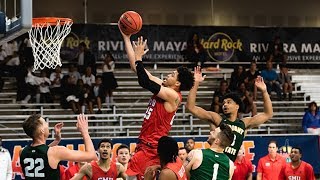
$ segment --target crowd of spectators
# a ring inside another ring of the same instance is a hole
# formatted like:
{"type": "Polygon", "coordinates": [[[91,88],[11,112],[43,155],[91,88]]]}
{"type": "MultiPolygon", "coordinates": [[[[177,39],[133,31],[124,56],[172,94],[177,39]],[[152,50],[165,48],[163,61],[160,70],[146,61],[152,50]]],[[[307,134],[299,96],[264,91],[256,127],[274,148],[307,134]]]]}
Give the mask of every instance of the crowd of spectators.
{"type": "Polygon", "coordinates": [[[58,65],[54,70],[50,69],[44,69],[39,72],[33,72],[32,67],[34,60],[31,47],[27,37],[26,39],[19,44],[15,40],[1,46],[0,47],[0,91],[2,90],[4,83],[3,76],[15,77],[17,82],[17,102],[21,103],[23,108],[29,103],[60,103],[62,108],[71,108],[74,113],[81,113],[85,111],[87,106],[87,112],[93,114],[93,113],[100,114],[102,113],[102,104],[107,101],[107,108],[114,104],[113,103],[112,91],[118,87],[117,82],[113,73],[115,66],[114,60],[110,52],[106,52],[104,62],[102,66],[96,65],[95,57],[90,51],[85,43],[80,43],[77,56],[71,63],[63,66],[68,68],[68,72],[63,72],[61,68],[58,65]],[[97,74],[97,69],[101,69],[102,74],[97,74]],[[94,112],[93,110],[96,105],[97,107],[98,111],[94,112]]]}

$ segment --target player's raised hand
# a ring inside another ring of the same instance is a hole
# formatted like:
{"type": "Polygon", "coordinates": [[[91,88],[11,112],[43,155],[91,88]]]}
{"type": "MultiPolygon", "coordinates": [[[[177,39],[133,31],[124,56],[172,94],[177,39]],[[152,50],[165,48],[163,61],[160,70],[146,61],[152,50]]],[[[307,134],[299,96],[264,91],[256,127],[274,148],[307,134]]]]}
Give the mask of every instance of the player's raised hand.
{"type": "Polygon", "coordinates": [[[61,138],[61,132],[62,128],[64,125],[64,123],[62,122],[58,123],[54,126],[54,132],[55,134],[54,135],[55,139],[60,140],[61,138]]]}
{"type": "Polygon", "coordinates": [[[129,39],[130,41],[131,34],[127,34],[129,35],[123,33],[121,29],[119,24],[121,23],[118,23],[118,27],[120,32],[122,35],[124,39],[129,39]]]}
{"type": "Polygon", "coordinates": [[[194,69],[194,79],[195,81],[200,83],[201,82],[205,80],[206,75],[202,76],[202,71],[200,66],[196,66],[194,69]]]}
{"type": "Polygon", "coordinates": [[[85,114],[81,114],[77,116],[77,122],[76,126],[79,132],[81,132],[81,134],[88,133],[88,116],[84,115],[85,114]]]}
{"type": "Polygon", "coordinates": [[[260,76],[258,76],[255,80],[255,86],[262,92],[267,91],[266,84],[264,82],[263,78],[260,76]]]}
{"type": "Polygon", "coordinates": [[[147,39],[144,40],[142,36],[138,37],[138,38],[137,42],[134,42],[133,40],[133,49],[135,53],[136,60],[141,60],[143,55],[144,55],[150,50],[148,49],[147,48],[147,39]]]}

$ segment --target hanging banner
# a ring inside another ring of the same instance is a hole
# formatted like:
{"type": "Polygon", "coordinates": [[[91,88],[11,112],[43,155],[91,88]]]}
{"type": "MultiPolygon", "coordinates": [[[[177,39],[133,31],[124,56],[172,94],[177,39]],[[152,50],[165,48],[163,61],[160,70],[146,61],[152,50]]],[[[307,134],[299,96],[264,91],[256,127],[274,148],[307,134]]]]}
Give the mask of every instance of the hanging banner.
{"type": "MultiPolygon", "coordinates": [[[[243,144],[245,148],[245,153],[246,157],[252,161],[254,172],[254,176],[255,175],[259,159],[264,156],[268,154],[268,143],[272,140],[276,140],[278,144],[279,148],[279,153],[283,156],[287,158],[287,162],[290,162],[290,158],[287,156],[290,152],[292,147],[297,146],[302,148],[302,160],[306,161],[312,165],[316,174],[320,174],[320,153],[319,136],[300,136],[247,136],[243,144]]],[[[4,141],[3,146],[8,149],[12,157],[13,179],[23,179],[23,176],[19,161],[19,153],[21,149],[31,142],[18,140],[16,141],[4,141]]],[[[127,144],[130,148],[130,152],[134,152],[136,146],[137,138],[116,138],[112,139],[114,144],[113,151],[113,160],[116,155],[116,151],[117,147],[121,144],[127,144]]],[[[82,140],[78,139],[69,139],[67,140],[62,140],[60,144],[70,149],[77,150],[84,150],[84,145],[82,140]]],[[[207,137],[195,137],[195,148],[208,148],[210,144],[206,143],[207,137]]],[[[178,137],[180,138],[175,138],[178,143],[179,147],[182,147],[189,137],[178,137]]],[[[67,167],[71,166],[74,162],[63,162],[63,165],[67,167]]],[[[96,146],[100,139],[93,139],[94,145],[96,146]]]]}
{"type": "MultiPolygon", "coordinates": [[[[131,40],[136,40],[139,35],[149,40],[147,44],[149,51],[144,57],[146,61],[167,62],[184,61],[187,47],[194,46],[190,43],[194,34],[198,35],[200,44],[204,47],[205,57],[206,61],[219,62],[249,62],[253,60],[260,62],[265,62],[269,57],[272,47],[272,43],[275,37],[279,36],[282,43],[283,50],[287,56],[288,63],[320,63],[320,35],[320,28],[284,28],[262,27],[225,27],[203,26],[184,26],[152,25],[143,25],[142,30],[137,34],[132,36],[131,40]]],[[[104,58],[104,51],[110,51],[117,61],[127,61],[121,34],[118,29],[117,25],[76,24],[72,26],[72,31],[64,40],[61,51],[61,56],[64,61],[77,62],[78,48],[79,43],[84,42],[89,48],[98,60],[104,58]]]]}

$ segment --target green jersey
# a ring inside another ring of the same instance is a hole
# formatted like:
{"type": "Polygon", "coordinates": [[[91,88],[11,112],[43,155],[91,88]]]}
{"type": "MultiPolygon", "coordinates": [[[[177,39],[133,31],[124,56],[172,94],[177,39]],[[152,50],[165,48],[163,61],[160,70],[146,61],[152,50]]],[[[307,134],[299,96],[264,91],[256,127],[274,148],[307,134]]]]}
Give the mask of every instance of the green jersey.
{"type": "Polygon", "coordinates": [[[21,153],[20,158],[20,164],[26,180],[59,180],[60,178],[60,174],[58,166],[57,169],[52,169],[49,164],[47,152],[48,152],[49,146],[48,146],[44,144],[43,145],[35,146],[36,147],[29,146],[25,147],[21,153]]]}
{"type": "Polygon", "coordinates": [[[235,135],[232,144],[228,147],[226,147],[224,151],[232,161],[235,161],[236,158],[239,150],[242,145],[245,134],[245,124],[242,120],[237,118],[234,122],[231,121],[224,117],[221,122],[229,125],[235,135]]]}
{"type": "Polygon", "coordinates": [[[218,153],[213,151],[209,148],[210,149],[202,149],[202,152],[203,156],[201,165],[196,169],[190,171],[190,180],[228,180],[230,175],[230,163],[231,161],[228,156],[224,153],[218,153]]]}

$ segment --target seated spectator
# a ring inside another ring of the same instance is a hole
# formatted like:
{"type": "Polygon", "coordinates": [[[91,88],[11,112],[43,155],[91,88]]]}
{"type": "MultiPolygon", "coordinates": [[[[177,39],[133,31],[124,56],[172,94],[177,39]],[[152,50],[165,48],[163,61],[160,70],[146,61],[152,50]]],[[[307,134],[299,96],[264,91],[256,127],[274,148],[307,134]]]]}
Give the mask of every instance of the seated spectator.
{"type": "Polygon", "coordinates": [[[63,92],[60,99],[62,108],[67,109],[67,108],[71,108],[74,113],[77,114],[81,113],[82,111],[79,103],[79,99],[77,96],[78,94],[76,85],[72,84],[72,79],[69,75],[65,75],[61,81],[63,92]]]}
{"type": "Polygon", "coordinates": [[[279,81],[282,87],[283,93],[283,99],[286,99],[289,92],[289,100],[292,101],[292,92],[293,86],[291,80],[292,79],[290,74],[288,73],[288,69],[286,65],[282,65],[280,66],[279,81]]]}
{"type": "Polygon", "coordinates": [[[85,112],[85,106],[87,105],[89,112],[89,114],[93,114],[93,107],[91,99],[92,95],[91,88],[90,86],[84,84],[82,79],[78,79],[76,87],[77,88],[76,92],[77,91],[76,97],[79,98],[79,104],[81,108],[82,106],[82,111],[85,112]]]}
{"type": "Polygon", "coordinates": [[[58,65],[55,70],[55,72],[53,72],[50,74],[50,78],[49,78],[51,82],[51,90],[50,90],[55,100],[56,98],[56,96],[61,96],[62,92],[61,85],[61,81],[64,75],[61,73],[61,69],[58,65]]]}
{"type": "Polygon", "coordinates": [[[246,89],[244,81],[243,83],[242,81],[239,85],[238,89],[238,93],[243,104],[243,109],[239,111],[239,113],[243,113],[247,114],[251,112],[251,116],[253,116],[257,114],[257,108],[253,101],[253,98],[252,93],[251,93],[246,89]]]}
{"type": "Polygon", "coordinates": [[[320,135],[320,112],[318,108],[317,103],[313,101],[309,104],[308,109],[305,113],[303,117],[302,124],[303,129],[304,133],[316,134],[320,135]]]}
{"type": "Polygon", "coordinates": [[[68,75],[72,78],[72,82],[73,84],[77,84],[78,79],[81,79],[81,76],[79,72],[78,72],[76,67],[72,64],[69,66],[69,70],[68,75]]]}
{"type": "Polygon", "coordinates": [[[92,71],[91,67],[87,67],[85,71],[85,73],[82,77],[83,82],[91,87],[94,85],[95,81],[95,77],[92,73],[92,71]]]}
{"type": "Polygon", "coordinates": [[[41,77],[43,80],[40,85],[39,89],[40,93],[40,103],[53,103],[52,94],[51,96],[50,88],[49,88],[51,84],[51,82],[47,76],[46,72],[45,71],[41,71],[41,77]]]}
{"type": "Polygon", "coordinates": [[[36,76],[34,74],[31,70],[31,68],[29,68],[28,71],[26,78],[25,76],[26,90],[25,88],[26,95],[22,101],[21,99],[21,103],[24,104],[28,103],[30,100],[33,101],[35,97],[38,104],[40,101],[40,96],[39,87],[42,82],[43,84],[43,79],[36,76]]]}
{"type": "Polygon", "coordinates": [[[92,99],[93,104],[96,104],[98,108],[98,112],[97,110],[96,114],[102,114],[101,107],[102,109],[102,103],[104,102],[105,98],[105,89],[103,85],[102,84],[102,78],[101,76],[97,76],[96,81],[94,85],[91,90],[92,94],[91,101],[92,99]]]}
{"type": "Polygon", "coordinates": [[[219,90],[217,90],[214,92],[212,101],[211,105],[210,110],[215,112],[217,113],[221,113],[222,111],[222,106],[223,98],[226,94],[230,92],[228,88],[228,82],[226,80],[222,80],[221,79],[220,84],[219,90]]]}
{"type": "Polygon", "coordinates": [[[246,85],[246,88],[251,92],[253,92],[253,100],[256,100],[257,94],[257,89],[255,85],[255,80],[260,74],[258,70],[257,71],[257,66],[256,61],[252,61],[250,65],[250,69],[246,71],[245,76],[245,81],[244,81],[246,85]]]}
{"type": "Polygon", "coordinates": [[[244,81],[246,77],[246,76],[243,66],[240,65],[238,66],[233,70],[235,71],[231,73],[231,77],[230,81],[229,88],[231,91],[237,91],[239,83],[244,81]]]}
{"type": "Polygon", "coordinates": [[[281,88],[280,84],[278,80],[278,76],[276,71],[274,70],[272,66],[272,62],[271,61],[267,61],[266,65],[266,69],[262,70],[261,72],[261,76],[262,76],[267,87],[267,90],[270,95],[271,93],[271,91],[275,91],[277,95],[278,99],[278,100],[282,100],[281,92],[281,88]]]}

